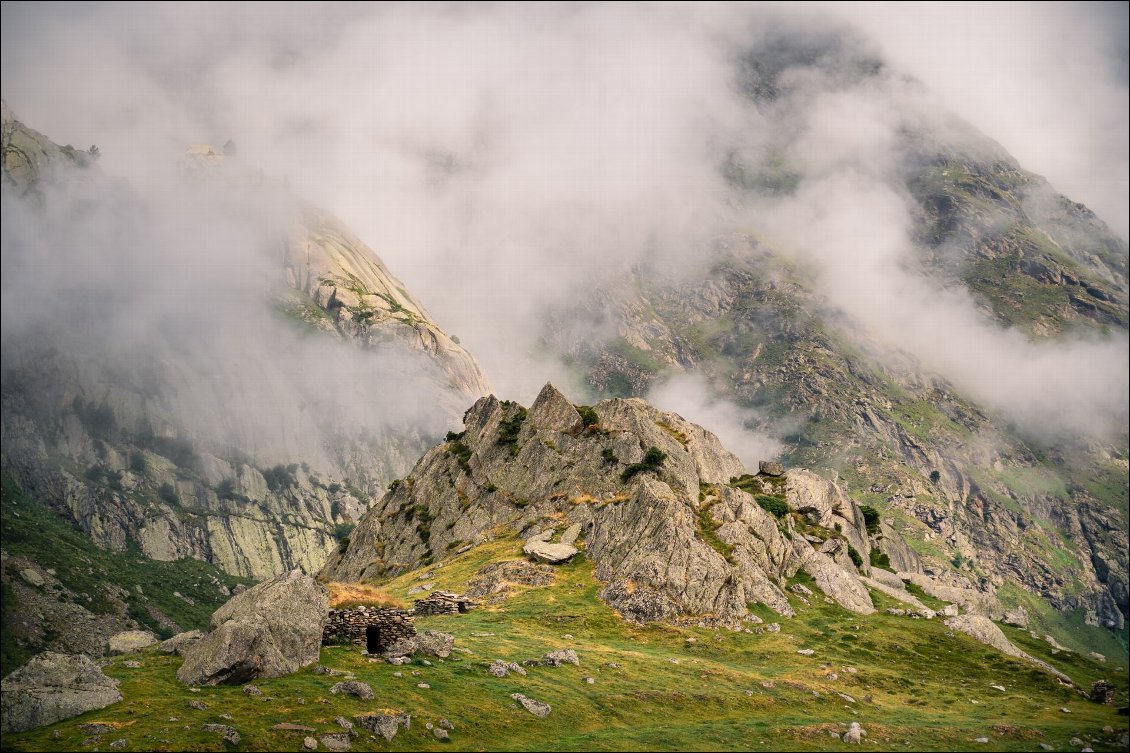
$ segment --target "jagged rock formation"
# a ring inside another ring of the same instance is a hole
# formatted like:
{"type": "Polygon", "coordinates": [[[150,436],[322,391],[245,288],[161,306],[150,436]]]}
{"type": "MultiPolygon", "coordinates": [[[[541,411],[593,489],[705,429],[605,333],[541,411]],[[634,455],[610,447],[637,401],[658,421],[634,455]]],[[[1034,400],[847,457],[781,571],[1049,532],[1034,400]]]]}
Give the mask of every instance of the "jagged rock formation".
{"type": "Polygon", "coordinates": [[[747,614],[747,603],[760,602],[787,616],[793,612],[783,592],[784,581],[801,569],[810,574],[825,593],[846,608],[865,615],[875,610],[862,577],[869,574],[870,538],[861,509],[834,484],[802,469],[780,475],[745,476],[742,464],[707,430],[637,399],[610,399],[580,411],[551,385],[546,385],[530,409],[491,397],[480,399],[465,415],[465,431],[432,450],[362,519],[347,545],[333,555],[320,575],[345,582],[377,577],[437,560],[464,544],[481,542],[501,528],[523,533],[532,543],[547,544],[560,527],[596,563],[596,576],[608,584],[601,594],[627,618],[642,621],[705,613],[733,621],[747,614]],[[758,498],[778,502],[781,520],[762,506],[758,498]],[[857,566],[848,554],[853,551],[862,558],[857,566]]]}
{"type": "MultiPolygon", "coordinates": [[[[207,398],[208,385],[224,378],[223,360],[211,371],[174,341],[151,343],[139,363],[123,369],[110,358],[73,361],[67,339],[46,325],[20,341],[5,338],[2,467],[25,491],[81,526],[100,546],[122,552],[133,542],[148,557],[165,561],[188,557],[210,561],[230,573],[260,579],[300,566],[314,571],[336,543],[335,530],[359,519],[372,493],[402,472],[433,439],[414,426],[342,431],[332,416],[321,417],[314,406],[292,423],[269,416],[200,413],[223,403],[207,398]],[[208,436],[207,426],[224,426],[225,436],[208,436]]],[[[356,349],[407,354],[429,375],[418,378],[418,388],[441,414],[457,415],[467,400],[488,392],[482,375],[471,356],[435,325],[423,307],[364,244],[328,213],[297,202],[284,190],[210,147],[195,147],[185,159],[185,181],[211,181],[223,189],[279,195],[281,204],[294,208],[290,231],[277,239],[282,252],[278,282],[261,304],[295,328],[356,349]]],[[[17,120],[4,103],[2,130],[4,200],[50,209],[58,186],[95,186],[91,191],[128,196],[128,189],[102,175],[95,165],[95,154],[58,146],[17,120]]],[[[257,381],[216,388],[246,391],[257,381]]]]}

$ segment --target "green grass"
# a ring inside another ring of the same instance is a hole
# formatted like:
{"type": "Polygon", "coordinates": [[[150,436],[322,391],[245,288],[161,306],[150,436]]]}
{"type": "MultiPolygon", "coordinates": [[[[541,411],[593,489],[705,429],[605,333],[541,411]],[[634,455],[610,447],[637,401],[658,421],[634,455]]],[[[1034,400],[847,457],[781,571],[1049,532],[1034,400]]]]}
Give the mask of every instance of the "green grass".
{"type": "MultiPolygon", "coordinates": [[[[211,613],[226,600],[210,579],[214,577],[230,588],[249,581],[231,576],[208,564],[194,559],[162,562],[146,558],[131,542],[126,552],[121,553],[104,550],[95,545],[87,535],[22,491],[6,472],[2,478],[2,545],[6,556],[25,556],[43,569],[55,569],[58,581],[75,594],[77,602],[95,614],[113,613],[119,609],[108,596],[106,583],[127,590],[126,605],[129,614],[147,628],[161,633],[158,623],[144,610],[147,605],[157,609],[185,629],[206,628],[211,613]],[[173,595],[175,591],[193,600],[193,605],[173,595]],[[136,586],[141,586],[145,595],[137,593],[136,586]]],[[[3,674],[7,673],[28,658],[28,652],[16,644],[10,621],[16,606],[7,587],[3,599],[3,674]]]]}
{"type": "MultiPolygon", "coordinates": [[[[5,745],[15,750],[81,749],[83,723],[102,721],[123,726],[103,740],[126,738],[132,750],[222,750],[219,737],[198,731],[202,723],[232,724],[242,734],[241,750],[292,750],[301,747],[303,734],[270,729],[281,722],[309,725],[319,733],[339,731],[332,719],[384,708],[409,712],[413,723],[389,744],[365,734],[354,739],[354,750],[783,750],[844,749],[844,744],[830,736],[857,720],[869,733],[862,750],[967,750],[976,736],[991,739],[978,750],[1030,750],[1044,740],[1063,750],[1072,736],[1085,737],[1095,750],[1115,750],[1115,740],[1101,734],[1102,725],[1124,728],[1113,708],[1095,705],[1026,664],[1000,654],[959,633],[951,637],[940,620],[912,620],[881,614],[862,617],[815,599],[792,620],[762,614],[781,625],[781,632],[760,634],[626,623],[597,597],[602,584],[594,579],[590,561],[579,559],[558,569],[554,585],[519,589],[507,602],[461,615],[418,618],[417,628],[451,631],[466,654],[400,667],[367,661],[354,646],[323,648],[321,662],[371,684],[378,697],[371,702],[328,694],[329,687],[341,678],[314,675],[308,668],[286,677],[256,683],[273,702],[247,697],[239,687],[205,688],[193,694],[174,680],[179,659],[145,652],[140,669],[127,669],[117,660],[106,672],[122,680],[124,702],[37,730],[5,736],[5,745]],[[485,669],[494,658],[519,662],[565,646],[578,650],[581,666],[531,667],[527,677],[492,678],[485,669]],[[552,705],[550,717],[537,720],[510,700],[516,691],[552,705]],[[455,724],[450,741],[438,742],[424,726],[444,716],[455,724]],[[208,711],[190,710],[189,700],[205,701],[208,711]],[[814,657],[797,655],[800,648],[814,648],[814,657]],[[852,704],[835,692],[854,696],[852,704]]],[[[520,541],[494,540],[433,568],[436,588],[460,591],[486,562],[520,557],[520,541]]],[[[1125,703],[1127,676],[1076,654],[1050,657],[1058,667],[1085,683],[1101,675],[1114,680],[1125,703]]],[[[418,580],[418,570],[381,584],[390,595],[403,598],[418,580]]]]}

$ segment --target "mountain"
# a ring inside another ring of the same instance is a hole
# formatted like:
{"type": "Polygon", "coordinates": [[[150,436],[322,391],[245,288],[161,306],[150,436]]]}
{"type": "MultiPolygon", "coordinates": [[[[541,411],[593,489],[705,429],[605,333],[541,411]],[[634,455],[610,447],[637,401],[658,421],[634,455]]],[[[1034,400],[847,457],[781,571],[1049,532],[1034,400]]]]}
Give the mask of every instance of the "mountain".
{"type": "Polygon", "coordinates": [[[723,168],[729,184],[727,200],[749,229],[721,235],[692,262],[636,265],[590,282],[597,292],[582,305],[557,311],[542,337],[567,364],[587,399],[654,395],[689,374],[704,384],[707,397],[779,443],[784,464],[811,468],[836,481],[851,498],[877,508],[925,561],[1036,615],[1050,626],[1063,616],[1126,636],[1128,589],[1127,425],[1124,411],[1088,408],[1087,394],[1109,402],[1125,391],[1124,376],[1085,385],[1085,369],[1058,383],[1067,369],[1047,356],[1058,347],[1115,374],[1126,355],[1086,349],[1096,342],[1124,343],[1127,331],[1127,245],[1087,208],[1058,194],[1045,179],[1025,170],[999,145],[921,98],[919,87],[841,36],[782,31],[751,46],[742,58],[740,82],[748,107],[765,127],[767,147],[734,152],[723,168]],[[885,121],[872,142],[818,120],[823,107],[839,118],[869,115],[862,102],[880,102],[885,121]],[[1043,363],[1044,374],[1020,375],[1017,363],[1043,363]],[[1063,388],[1040,394],[1042,379],[1063,388]],[[612,334],[595,340],[581,335],[585,330],[612,334]],[[892,239],[889,223],[906,230],[892,239]]]}
{"type": "MultiPolygon", "coordinates": [[[[239,578],[261,579],[297,566],[315,571],[371,498],[447,428],[468,400],[489,391],[474,359],[442,330],[375,254],[330,214],[297,200],[286,189],[211,147],[191,147],[165,188],[184,202],[180,208],[98,170],[98,152],[59,146],[13,117],[5,102],[3,113],[4,253],[3,469],[6,487],[79,527],[98,547],[159,563],[194,558],[239,578]]],[[[18,564],[5,564],[4,587],[25,603],[36,602],[35,589],[17,575],[37,562],[33,551],[24,550],[18,564]]],[[[44,624],[24,633],[28,645],[69,646],[64,630],[44,624]]],[[[59,587],[85,593],[116,587],[62,582],[59,587]]],[[[140,594],[124,594],[121,610],[139,611],[140,594]]]]}

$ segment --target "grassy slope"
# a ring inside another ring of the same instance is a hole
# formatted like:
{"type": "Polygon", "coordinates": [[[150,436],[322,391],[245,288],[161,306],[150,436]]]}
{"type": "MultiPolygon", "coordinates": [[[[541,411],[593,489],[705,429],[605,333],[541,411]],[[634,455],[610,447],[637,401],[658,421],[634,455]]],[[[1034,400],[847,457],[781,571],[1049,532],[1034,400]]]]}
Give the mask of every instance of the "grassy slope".
{"type": "MultiPolygon", "coordinates": [[[[759,635],[657,625],[642,627],[627,624],[599,600],[591,563],[582,559],[559,569],[555,585],[523,590],[504,604],[457,616],[419,618],[417,627],[451,632],[469,653],[402,667],[367,662],[356,647],[324,648],[321,661],[371,684],[378,697],[370,702],[328,694],[336,680],[305,669],[291,676],[257,683],[272,702],[246,696],[239,687],[205,688],[194,694],[174,680],[178,659],[145,652],[140,669],[127,669],[118,660],[106,670],[122,681],[123,703],[42,729],[5,737],[5,745],[18,750],[76,750],[86,735],[77,726],[97,720],[124,726],[104,739],[127,738],[131,749],[222,750],[218,735],[200,732],[203,723],[232,723],[242,734],[241,750],[298,749],[303,733],[271,730],[279,722],[305,723],[320,732],[340,731],[332,719],[384,708],[410,712],[413,724],[390,744],[364,733],[354,741],[354,750],[503,749],[515,750],[748,749],[798,750],[844,748],[829,732],[842,733],[853,720],[870,732],[861,749],[948,750],[969,748],[976,737],[989,737],[985,750],[1030,750],[1044,740],[1062,750],[1072,736],[1081,736],[1096,750],[1115,750],[1113,739],[1101,734],[1102,726],[1126,727],[1113,708],[1094,705],[1032,667],[997,653],[960,634],[949,636],[940,621],[911,620],[880,614],[864,618],[823,603],[807,607],[797,601],[799,618],[781,621],[781,633],[759,635]],[[577,649],[582,666],[534,667],[526,677],[493,678],[485,670],[492,658],[521,661],[564,646],[577,649]],[[548,719],[535,719],[509,698],[516,691],[553,705],[548,719]],[[423,724],[448,717],[456,726],[449,742],[436,741],[423,724]],[[190,710],[189,700],[205,701],[208,711],[190,710]],[[814,648],[814,657],[797,655],[800,648],[814,648]],[[836,691],[856,697],[857,703],[845,701],[836,691]]],[[[437,587],[459,590],[486,561],[521,556],[516,541],[488,543],[434,570],[437,587]]],[[[1024,645],[1087,686],[1102,676],[1114,680],[1125,703],[1126,673],[1077,655],[1051,656],[1038,641],[1024,645]]],[[[420,574],[411,572],[382,585],[389,594],[403,599],[420,574]]]]}
{"type": "MultiPolygon", "coordinates": [[[[191,559],[169,562],[151,560],[135,550],[119,553],[101,549],[85,534],[23,492],[5,472],[2,479],[2,545],[4,554],[28,557],[44,569],[54,569],[60,582],[77,596],[78,603],[95,613],[105,614],[118,611],[121,607],[108,597],[104,583],[127,589],[129,615],[147,628],[160,632],[158,624],[146,611],[145,605],[154,607],[185,629],[206,629],[210,615],[226,599],[212,582],[213,576],[230,588],[249,581],[229,575],[206,563],[191,559]],[[174,595],[175,591],[195,601],[193,605],[174,595]],[[139,584],[143,589],[144,597],[135,590],[139,584]]],[[[12,592],[5,586],[3,605],[3,671],[5,675],[30,657],[29,651],[16,643],[9,622],[11,614],[18,609],[12,592]]]]}

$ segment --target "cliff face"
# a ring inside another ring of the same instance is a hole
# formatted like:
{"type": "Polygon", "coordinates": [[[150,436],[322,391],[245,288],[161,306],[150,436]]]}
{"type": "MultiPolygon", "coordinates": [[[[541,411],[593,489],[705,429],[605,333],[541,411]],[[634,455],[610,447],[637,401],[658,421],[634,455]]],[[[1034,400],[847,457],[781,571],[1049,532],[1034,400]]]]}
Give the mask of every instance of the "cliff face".
{"type": "MultiPolygon", "coordinates": [[[[229,573],[260,579],[296,567],[317,570],[343,530],[365,510],[371,493],[402,472],[469,400],[488,391],[475,360],[443,332],[376,255],[331,215],[295,200],[282,186],[253,173],[210,147],[192,147],[178,177],[190,191],[257,195],[274,213],[265,235],[267,249],[231,248],[228,269],[210,269],[196,291],[99,279],[112,273],[95,267],[88,281],[73,274],[50,308],[19,289],[20,302],[38,307],[4,332],[3,467],[19,487],[80,525],[100,545],[120,552],[135,543],[146,556],[162,561],[190,557],[213,563],[229,573]],[[398,420],[380,422],[371,401],[385,394],[388,403],[424,402],[423,420],[404,407],[398,420]],[[145,302],[170,296],[170,291],[187,302],[163,309],[145,302]],[[247,280],[263,259],[264,280],[247,280]]],[[[129,186],[100,174],[96,153],[61,147],[16,120],[5,104],[3,114],[4,212],[22,221],[5,239],[6,268],[32,280],[69,260],[47,258],[17,233],[48,226],[64,211],[78,224],[109,208],[122,210],[121,249],[101,250],[107,269],[129,271],[129,256],[154,238],[128,232],[163,220],[129,186]],[[146,218],[129,226],[131,213],[146,218]]],[[[227,207],[218,202],[218,214],[198,222],[232,223],[227,207]]]]}

